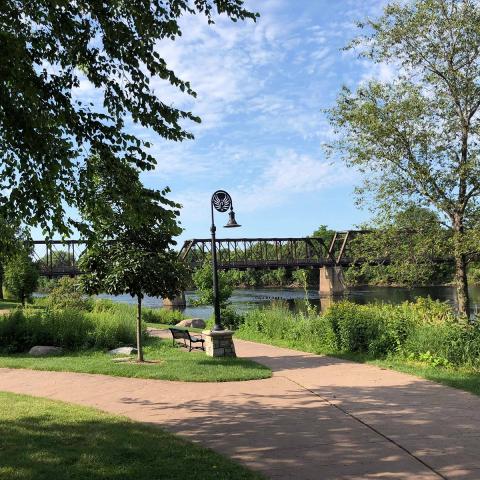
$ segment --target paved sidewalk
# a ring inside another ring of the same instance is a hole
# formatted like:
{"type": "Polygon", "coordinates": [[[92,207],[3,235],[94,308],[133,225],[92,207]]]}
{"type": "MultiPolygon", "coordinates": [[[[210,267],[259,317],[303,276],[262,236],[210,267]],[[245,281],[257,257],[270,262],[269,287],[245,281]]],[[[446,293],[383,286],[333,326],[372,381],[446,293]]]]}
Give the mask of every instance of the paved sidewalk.
{"type": "Polygon", "coordinates": [[[0,369],[0,390],[36,395],[96,407],[106,411],[125,415],[135,420],[156,424],[210,447],[264,473],[274,479],[320,480],[339,479],[480,479],[480,398],[467,393],[439,385],[407,375],[347,361],[237,340],[236,345],[238,354],[269,366],[274,372],[273,379],[211,384],[173,382],[70,373],[6,369],[0,369]]]}

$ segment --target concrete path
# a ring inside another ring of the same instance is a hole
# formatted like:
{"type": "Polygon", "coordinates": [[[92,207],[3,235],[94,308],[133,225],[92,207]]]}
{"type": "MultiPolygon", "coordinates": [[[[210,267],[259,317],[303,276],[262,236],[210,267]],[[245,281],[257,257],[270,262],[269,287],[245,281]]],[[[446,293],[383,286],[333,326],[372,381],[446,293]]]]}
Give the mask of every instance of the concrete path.
{"type": "Polygon", "coordinates": [[[273,479],[321,480],[338,479],[480,479],[480,398],[467,393],[439,385],[407,375],[371,366],[238,340],[236,346],[238,354],[269,366],[274,372],[273,379],[226,383],[189,383],[110,377],[98,375],[6,369],[0,369],[0,390],[29,394],[91,406],[110,412],[125,415],[135,420],[160,425],[193,441],[197,441],[237,460],[273,479]]]}

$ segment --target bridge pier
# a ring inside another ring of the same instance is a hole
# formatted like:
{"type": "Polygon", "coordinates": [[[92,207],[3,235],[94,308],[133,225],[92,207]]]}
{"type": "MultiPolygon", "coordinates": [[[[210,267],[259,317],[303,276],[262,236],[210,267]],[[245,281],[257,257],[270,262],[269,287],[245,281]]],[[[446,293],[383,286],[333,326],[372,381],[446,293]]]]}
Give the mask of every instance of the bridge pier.
{"type": "Polygon", "coordinates": [[[325,266],[320,268],[320,272],[319,291],[320,296],[325,296],[341,294],[345,291],[345,284],[343,274],[343,268],[338,266],[325,266]]]}
{"type": "Polygon", "coordinates": [[[169,308],[185,308],[186,306],[186,301],[185,294],[186,293],[182,292],[181,293],[172,299],[166,298],[163,299],[163,306],[169,308]]]}

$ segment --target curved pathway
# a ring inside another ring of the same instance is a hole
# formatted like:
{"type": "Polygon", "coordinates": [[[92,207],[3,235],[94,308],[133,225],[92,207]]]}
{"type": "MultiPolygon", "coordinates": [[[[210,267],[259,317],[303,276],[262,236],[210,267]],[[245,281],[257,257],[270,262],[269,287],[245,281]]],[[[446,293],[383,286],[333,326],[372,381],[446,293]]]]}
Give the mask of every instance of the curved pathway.
{"type": "Polygon", "coordinates": [[[343,479],[480,479],[480,398],[468,393],[446,387],[408,375],[371,366],[254,343],[236,340],[237,354],[269,366],[275,372],[271,379],[242,382],[208,383],[188,383],[113,377],[86,374],[7,369],[0,369],[0,390],[46,397],[94,407],[139,421],[156,424],[193,441],[197,441],[266,474],[267,478],[280,479],[316,480],[343,479]]]}

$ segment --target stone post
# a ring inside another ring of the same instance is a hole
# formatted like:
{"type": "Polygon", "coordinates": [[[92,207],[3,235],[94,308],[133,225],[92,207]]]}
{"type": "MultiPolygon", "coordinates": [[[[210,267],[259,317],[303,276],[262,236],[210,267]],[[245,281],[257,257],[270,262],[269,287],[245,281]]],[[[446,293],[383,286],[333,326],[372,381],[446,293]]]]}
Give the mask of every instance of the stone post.
{"type": "Polygon", "coordinates": [[[234,332],[230,330],[213,331],[205,330],[202,332],[205,338],[205,348],[207,356],[216,357],[236,357],[235,349],[233,341],[233,336],[234,332]]]}
{"type": "Polygon", "coordinates": [[[184,308],[186,307],[186,303],[185,294],[183,291],[181,294],[177,296],[172,299],[164,298],[163,301],[163,305],[164,307],[173,308],[184,308]]]}
{"type": "Polygon", "coordinates": [[[343,274],[343,268],[335,266],[333,267],[325,267],[320,268],[320,273],[319,292],[321,296],[327,295],[334,295],[343,293],[345,290],[345,284],[343,274]]]}

